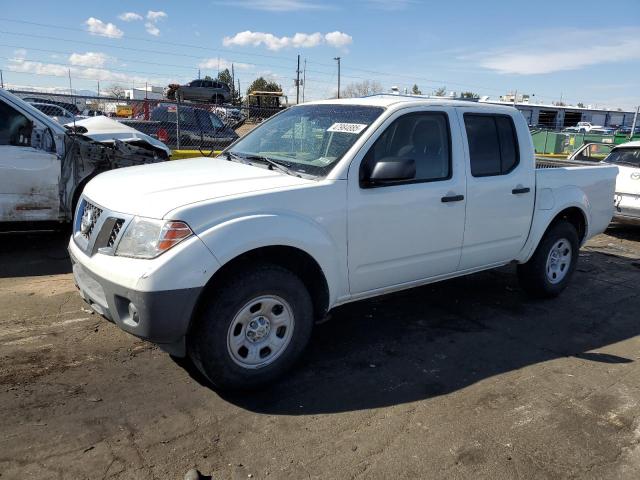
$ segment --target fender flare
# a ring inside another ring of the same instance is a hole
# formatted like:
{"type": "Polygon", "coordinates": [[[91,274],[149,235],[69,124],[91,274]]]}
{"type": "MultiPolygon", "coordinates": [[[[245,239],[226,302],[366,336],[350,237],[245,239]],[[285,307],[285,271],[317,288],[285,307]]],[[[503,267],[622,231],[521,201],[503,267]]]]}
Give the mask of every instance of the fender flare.
{"type": "Polygon", "coordinates": [[[589,230],[591,222],[591,207],[587,195],[579,188],[575,186],[569,186],[559,189],[543,189],[538,194],[531,227],[527,240],[516,260],[520,263],[524,263],[528,261],[534,253],[539,243],[553,221],[560,213],[569,208],[577,208],[582,212],[585,223],[585,234],[582,242],[589,238],[589,230]]]}
{"type": "Polygon", "coordinates": [[[286,246],[299,249],[312,257],[319,266],[325,278],[329,291],[329,308],[335,304],[337,299],[348,292],[346,265],[346,247],[341,251],[327,231],[319,225],[307,218],[286,213],[259,213],[231,219],[214,226],[198,235],[219,262],[223,266],[243,254],[263,247],[286,246]],[[240,237],[243,242],[237,242],[240,237]],[[344,253],[344,259],[340,258],[344,253]]]}

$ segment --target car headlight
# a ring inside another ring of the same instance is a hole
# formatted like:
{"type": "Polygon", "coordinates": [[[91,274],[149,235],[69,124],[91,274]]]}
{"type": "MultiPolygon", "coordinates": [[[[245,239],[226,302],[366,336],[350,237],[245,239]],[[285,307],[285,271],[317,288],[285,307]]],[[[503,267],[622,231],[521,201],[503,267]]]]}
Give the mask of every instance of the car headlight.
{"type": "Polygon", "coordinates": [[[192,230],[186,223],[179,221],[169,221],[138,217],[134,217],[126,229],[116,249],[115,255],[129,257],[149,259],[154,258],[176,245],[193,234],[192,230]]]}

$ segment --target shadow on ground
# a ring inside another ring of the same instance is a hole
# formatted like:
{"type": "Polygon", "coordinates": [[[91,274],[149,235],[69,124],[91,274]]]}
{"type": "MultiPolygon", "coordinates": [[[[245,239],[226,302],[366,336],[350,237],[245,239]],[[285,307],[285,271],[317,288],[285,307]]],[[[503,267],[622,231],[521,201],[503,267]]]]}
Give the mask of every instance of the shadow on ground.
{"type": "Polygon", "coordinates": [[[0,233],[0,278],[50,275],[67,273],[71,272],[71,263],[66,249],[69,239],[70,231],[66,229],[59,231],[24,233],[0,233]]]}
{"type": "MultiPolygon", "coordinates": [[[[334,312],[332,321],[317,327],[308,352],[294,371],[277,384],[257,392],[232,394],[220,393],[226,400],[251,411],[270,414],[303,415],[364,410],[412,402],[457,391],[482,380],[534,364],[564,357],[575,357],[590,363],[629,363],[637,360],[593,351],[638,335],[640,331],[637,313],[640,309],[640,290],[629,285],[630,278],[638,279],[637,269],[626,259],[617,259],[616,281],[609,278],[611,257],[594,253],[582,262],[589,274],[577,272],[569,289],[556,300],[530,300],[519,290],[513,267],[487,272],[345,306],[334,312]]],[[[194,377],[205,384],[196,373],[194,377]]]]}

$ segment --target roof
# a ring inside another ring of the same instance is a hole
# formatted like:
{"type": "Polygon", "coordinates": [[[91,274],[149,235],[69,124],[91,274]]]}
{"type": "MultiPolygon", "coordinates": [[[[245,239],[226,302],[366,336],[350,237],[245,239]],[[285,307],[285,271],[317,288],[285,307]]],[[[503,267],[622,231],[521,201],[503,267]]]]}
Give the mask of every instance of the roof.
{"type": "Polygon", "coordinates": [[[432,106],[476,107],[493,111],[497,110],[513,110],[513,106],[503,106],[499,105],[478,103],[479,102],[444,98],[440,99],[427,98],[416,96],[409,96],[393,94],[376,94],[376,95],[354,98],[346,98],[323,100],[304,103],[307,104],[331,104],[354,105],[388,107],[396,105],[409,106],[419,106],[419,105],[432,106]]]}

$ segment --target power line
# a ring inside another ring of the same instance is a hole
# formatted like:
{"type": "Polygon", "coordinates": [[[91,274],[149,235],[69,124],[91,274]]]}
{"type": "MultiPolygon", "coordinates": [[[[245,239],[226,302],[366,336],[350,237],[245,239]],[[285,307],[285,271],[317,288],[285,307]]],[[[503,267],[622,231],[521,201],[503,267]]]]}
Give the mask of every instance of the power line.
{"type": "MultiPolygon", "coordinates": [[[[205,47],[201,45],[184,43],[180,43],[165,41],[155,38],[154,39],[127,35],[128,39],[141,41],[164,45],[199,49],[204,51],[233,52],[233,50],[229,49],[209,47],[205,47]]],[[[111,35],[89,32],[84,29],[59,25],[34,22],[23,20],[0,17],[0,21],[24,24],[42,27],[61,29],[71,31],[77,31],[97,36],[109,38],[115,40],[119,40],[111,35]]],[[[282,56],[265,54],[234,52],[243,55],[258,57],[279,59],[283,58],[282,56]]],[[[116,46],[112,45],[100,44],[107,47],[116,48],[116,46]]],[[[83,41],[82,44],[88,44],[89,42],[83,41]]],[[[73,41],[78,43],[77,39],[73,41]]]]}

